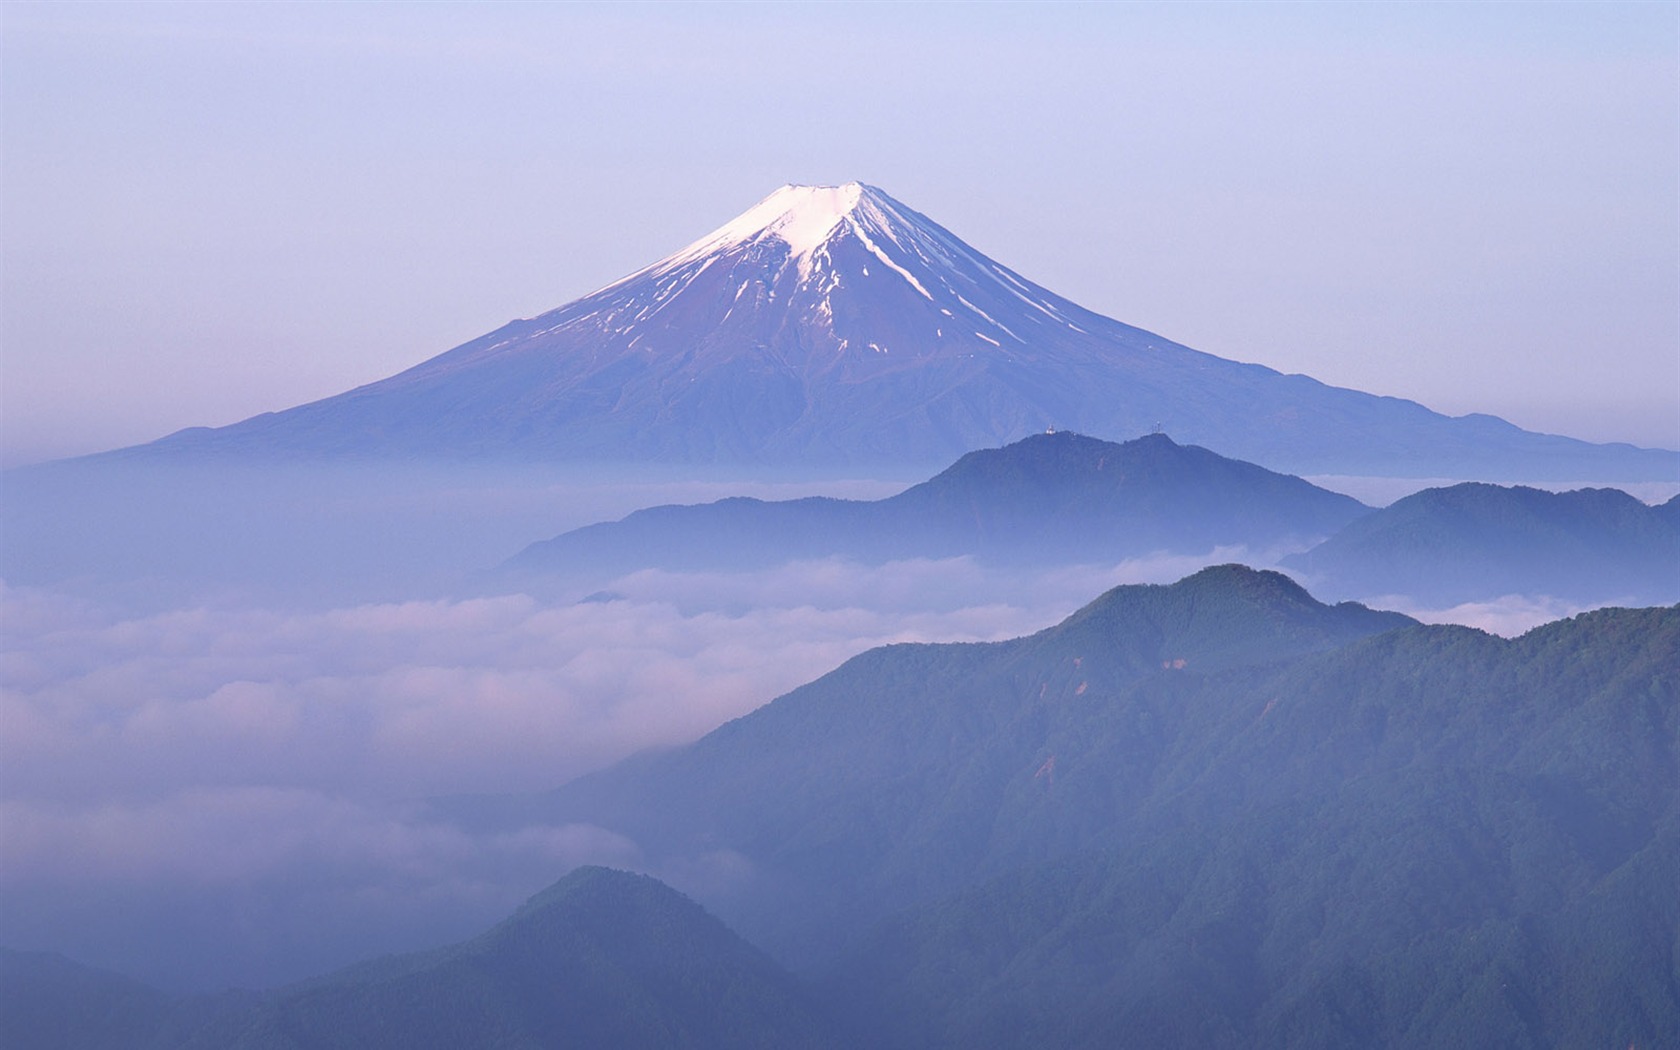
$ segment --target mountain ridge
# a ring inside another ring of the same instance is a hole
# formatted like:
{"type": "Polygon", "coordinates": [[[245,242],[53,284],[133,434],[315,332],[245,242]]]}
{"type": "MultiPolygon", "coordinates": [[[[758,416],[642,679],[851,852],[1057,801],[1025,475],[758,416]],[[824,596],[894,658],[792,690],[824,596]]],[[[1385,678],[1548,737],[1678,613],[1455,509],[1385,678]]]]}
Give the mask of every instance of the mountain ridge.
{"type": "MultiPolygon", "coordinates": [[[[634,841],[644,865],[705,883],[692,899],[645,876],[581,867],[476,939],[418,955],[387,958],[254,998],[226,998],[162,1018],[149,993],[85,1047],[167,1045],[299,1050],[338,1046],[865,1045],[906,1050],[1116,1046],[1411,1050],[1479,1046],[1656,1046],[1680,1025],[1680,988],[1671,972],[1680,905],[1672,874],[1680,855],[1680,608],[1599,609],[1507,638],[1317,598],[1283,574],[1224,564],[1168,584],[1114,587],[1054,627],[1003,643],[900,644],[871,650],[684,748],[641,756],[534,798],[437,802],[434,815],[483,832],[582,820],[634,841]],[[132,1028],[195,1019],[197,1041],[141,1039],[132,1028]]],[[[132,982],[71,971],[63,1005],[83,990],[114,1005],[134,998],[132,982]]]]}
{"type": "Polygon", "coordinates": [[[1300,572],[1324,592],[1366,598],[1392,594],[1438,603],[1490,600],[1513,594],[1550,597],[1583,603],[1664,604],[1680,598],[1680,497],[1652,508],[1619,489],[1602,488],[1552,492],[1527,487],[1468,482],[1452,486],[1422,490],[1352,522],[1312,549],[1283,558],[1284,567],[1300,572]]]}
{"type": "Polygon", "coordinates": [[[759,568],[796,560],[840,557],[874,564],[903,559],[969,556],[995,564],[1107,563],[1165,552],[1204,556],[1219,548],[1301,545],[1327,536],[1371,509],[1349,497],[1157,434],[1117,444],[1064,431],[1031,436],[1001,448],[972,451],[930,478],[880,501],[850,501],[819,497],[776,502],[736,497],[701,505],[652,507],[532,544],[505,564],[496,577],[505,583],[530,584],[534,573],[605,579],[641,567],[691,570],[759,568]]]}
{"type": "MultiPolygon", "coordinates": [[[[788,962],[795,945],[840,936],[857,921],[838,918],[848,908],[868,916],[914,900],[922,875],[892,874],[891,857],[907,843],[966,839],[971,818],[945,807],[951,783],[978,777],[988,791],[1030,792],[1049,753],[1042,750],[1045,728],[1101,697],[1113,697],[1159,675],[1227,673],[1415,623],[1409,617],[1350,604],[1323,606],[1282,574],[1220,565],[1168,585],[1124,585],[1112,589],[1056,625],[1024,637],[996,643],[899,644],[868,651],[688,746],[586,776],[548,796],[516,804],[516,819],[582,820],[617,829],[633,839],[726,843],[752,858],[757,874],[744,894],[756,919],[717,901],[712,905],[745,936],[788,962]],[[802,825],[801,812],[823,812],[844,798],[869,807],[927,808],[908,825],[871,822],[868,836],[833,839],[802,825]],[[846,889],[843,900],[816,908],[793,888],[842,880],[865,864],[887,864],[885,871],[846,889]],[[862,742],[847,760],[810,748],[829,740],[862,742]],[[892,699],[905,678],[925,684],[913,705],[898,706],[892,699]],[[918,752],[918,741],[936,739],[932,752],[918,752]],[[708,784],[706,771],[728,770],[708,784]]],[[[969,852],[972,842],[940,869],[946,878],[965,880],[987,870],[969,852]]]]}
{"type": "Polygon", "coordinates": [[[808,992],[764,954],[746,943],[695,902],[650,876],[583,865],[530,898],[507,918],[468,941],[419,953],[383,957],[264,993],[172,996],[62,960],[42,962],[0,952],[0,993],[5,993],[0,1034],[18,1046],[88,1050],[152,1047],[180,1050],[328,1050],[332,1048],[415,1050],[511,1045],[536,1050],[622,1046],[683,1048],[794,1047],[828,1050],[839,1045],[808,992]],[[35,1002],[23,1002],[24,982],[32,982],[35,1002]]]}
{"type": "Polygon", "coordinates": [[[726,856],[737,882],[709,887],[707,901],[725,920],[832,995],[857,1044],[925,1048],[1125,1045],[1251,1047],[1648,1044],[1680,1017],[1680,989],[1661,977],[1680,911],[1667,862],[1680,854],[1676,785],[1680,608],[1598,609],[1511,638],[1318,600],[1282,574],[1217,565],[1170,585],[1117,587],[1052,628],[1010,642],[890,646],[870,651],[692,744],[584,777],[500,819],[592,822],[635,840],[652,866],[726,856]]]}

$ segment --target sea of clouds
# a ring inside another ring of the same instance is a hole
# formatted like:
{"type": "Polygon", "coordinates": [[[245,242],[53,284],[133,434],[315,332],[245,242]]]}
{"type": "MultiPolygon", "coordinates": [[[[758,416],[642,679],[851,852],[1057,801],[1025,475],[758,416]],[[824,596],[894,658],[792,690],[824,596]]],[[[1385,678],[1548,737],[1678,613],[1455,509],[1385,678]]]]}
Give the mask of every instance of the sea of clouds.
{"type": "Polygon", "coordinates": [[[442,821],[424,800],[438,795],[543,791],[644,748],[680,745],[875,646],[898,641],[994,641],[1046,627],[1118,582],[1170,582],[1207,559],[1167,558],[1043,574],[999,573],[961,558],[870,567],[827,560],[738,575],[640,572],[613,582],[610,600],[547,603],[523,594],[360,604],[314,609],[202,604],[132,615],[88,597],[36,586],[0,589],[0,767],[3,771],[0,944],[52,950],[178,988],[276,984],[383,951],[424,947],[477,931],[580,862],[638,867],[637,846],[608,829],[574,826],[474,835],[442,821]]]}
{"type": "MultiPolygon", "coordinates": [[[[171,987],[270,986],[385,952],[434,946],[481,931],[574,866],[588,862],[647,869],[637,845],[610,829],[571,825],[476,833],[451,823],[429,798],[547,790],[642,749],[678,746],[877,645],[908,641],[987,641],[1046,628],[1117,583],[1169,583],[1211,562],[1273,563],[1272,555],[1232,550],[1039,572],[995,570],[961,558],[868,566],[828,559],[739,574],[643,571],[613,581],[596,596],[539,597],[456,586],[532,540],[648,502],[713,498],[714,488],[535,486],[353,474],[325,491],[320,476],[267,478],[244,488],[126,472],[61,497],[42,488],[9,512],[8,557],[38,577],[0,586],[0,946],[53,951],[171,987]],[[427,587],[385,596],[429,572],[427,587]],[[57,518],[21,514],[57,502],[57,518]]],[[[1467,623],[1509,635],[1578,610],[1541,598],[1515,597],[1443,611],[1399,606],[1419,619],[1467,623]]],[[[654,873],[695,892],[728,873],[728,856],[654,873]]],[[[852,483],[853,495],[881,495],[891,483],[852,483]]],[[[765,484],[748,492],[773,497],[807,493],[765,484]]]]}

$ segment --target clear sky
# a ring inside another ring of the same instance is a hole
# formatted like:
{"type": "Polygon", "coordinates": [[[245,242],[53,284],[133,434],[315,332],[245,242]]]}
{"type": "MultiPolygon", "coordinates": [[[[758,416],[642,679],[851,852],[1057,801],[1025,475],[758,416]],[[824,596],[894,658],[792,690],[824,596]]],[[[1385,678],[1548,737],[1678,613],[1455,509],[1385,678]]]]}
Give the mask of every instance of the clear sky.
{"type": "Polygon", "coordinates": [[[786,182],[873,182],[1007,265],[1084,305],[1209,352],[1422,402],[1445,412],[1491,411],[1533,429],[1680,448],[1680,4],[1036,5],[45,4],[6,2],[3,19],[3,378],[0,438],[8,464],[110,447],[297,404],[390,374],[503,323],[560,305],[691,241],[786,182]]]}

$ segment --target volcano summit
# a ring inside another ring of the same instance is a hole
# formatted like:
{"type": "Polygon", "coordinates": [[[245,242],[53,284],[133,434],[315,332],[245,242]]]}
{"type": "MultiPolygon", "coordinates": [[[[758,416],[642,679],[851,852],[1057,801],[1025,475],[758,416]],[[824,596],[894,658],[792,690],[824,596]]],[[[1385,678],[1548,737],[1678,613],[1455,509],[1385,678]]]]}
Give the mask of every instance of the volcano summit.
{"type": "Polygon", "coordinates": [[[1680,454],[1528,433],[1492,416],[1443,417],[1411,401],[1379,397],[1205,354],[1084,309],[989,259],[928,218],[869,185],[850,183],[837,187],[786,186],[701,240],[607,287],[538,317],[512,323],[389,378],[326,399],[218,429],[191,428],[144,447],[148,450],[289,457],[350,456],[849,467],[930,465],[1053,427],[1121,440],[1161,427],[1174,437],[1287,471],[1612,480],[1680,476],[1680,454]]]}

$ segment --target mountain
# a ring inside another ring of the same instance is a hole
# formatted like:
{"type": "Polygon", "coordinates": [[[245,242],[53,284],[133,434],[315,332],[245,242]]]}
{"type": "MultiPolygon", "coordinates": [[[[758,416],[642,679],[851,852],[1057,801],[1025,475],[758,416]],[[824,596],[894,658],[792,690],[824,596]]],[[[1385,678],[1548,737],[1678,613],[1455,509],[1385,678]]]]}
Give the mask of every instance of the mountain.
{"type": "Polygon", "coordinates": [[[1492,416],[1443,417],[1415,403],[1326,386],[1312,379],[1211,356],[1086,310],[989,259],[928,218],[873,187],[851,183],[837,187],[785,186],[707,237],[590,295],[536,317],[515,321],[398,374],[334,397],[216,429],[193,428],[124,454],[131,456],[493,458],[587,463],[675,463],[849,469],[924,467],[1055,426],[1117,440],[1163,427],[1177,438],[1288,471],[1451,476],[1680,477],[1680,454],[1528,433],[1492,416]]]}
{"type": "Polygon", "coordinates": [[[55,954],[0,949],[0,1045],[50,1050],[176,1050],[204,1031],[214,1029],[254,1005],[254,995],[234,992],[192,997],[176,997],[118,974],[87,967],[55,954]]]}
{"type": "MultiPolygon", "coordinates": [[[[1142,680],[1267,663],[1409,624],[1409,618],[1356,605],[1324,606],[1282,575],[1221,565],[1172,584],[1117,587],[1058,625],[1036,635],[997,644],[895,645],[873,650],[679,751],[586,776],[549,797],[519,803],[516,820],[592,822],[625,834],[659,857],[724,850],[741,854],[756,875],[733,896],[709,902],[744,935],[789,962],[804,966],[863,926],[925,895],[1010,869],[1060,835],[1049,820],[1018,826],[1015,818],[1033,813],[1047,777],[1079,776],[1064,749],[1076,712],[1102,711],[1142,680]]],[[[1102,762],[1120,787],[1142,770],[1129,755],[1102,762]]],[[[1137,712],[1109,711],[1117,722],[1094,731],[1097,740],[1112,740],[1137,712]]]]}
{"type": "Polygon", "coordinates": [[[819,498],[774,502],[739,497],[697,506],[661,506],[636,512],[619,521],[592,525],[532,545],[504,566],[503,578],[517,581],[541,574],[603,579],[644,567],[695,570],[763,567],[800,559],[836,556],[867,562],[971,555],[990,563],[1107,563],[1159,552],[1205,554],[1220,546],[1275,547],[1325,537],[1371,510],[1351,498],[1157,434],[1118,444],[1066,432],[1031,436],[1008,446],[969,453],[938,475],[888,499],[869,502],[819,498]]]}
{"type": "Polygon", "coordinates": [[[1657,505],[1655,509],[1660,515],[1677,528],[1680,528],[1680,495],[1676,495],[1663,504],[1657,505]]]}
{"type": "Polygon", "coordinates": [[[1452,604],[1516,594],[1549,596],[1587,604],[1614,602],[1652,605],[1680,600],[1680,503],[1652,507],[1617,489],[1587,489],[1558,493],[1526,488],[1467,483],[1421,491],[1351,523],[1312,550],[1285,558],[1284,564],[1304,574],[1323,592],[1344,596],[1405,595],[1421,601],[1452,604]]]}
{"type": "MultiPolygon", "coordinates": [[[[1671,964],[1680,926],[1680,809],[1676,768],[1680,697],[1673,656],[1680,644],[1680,609],[1601,610],[1509,642],[1460,628],[1414,628],[1389,633],[1260,677],[1249,687],[1187,679],[1141,691],[1138,699],[1226,713],[1224,731],[1173,734],[1152,790],[1118,829],[1077,853],[1043,859],[884,921],[825,976],[846,1004],[869,1011],[880,1046],[1113,1046],[1450,1048],[1468,1046],[1667,1046],[1680,1028],[1680,987],[1671,964]]],[[[1072,789],[1056,805],[1071,810],[1083,802],[1072,789]]]]}
{"type": "Polygon", "coordinates": [[[1120,587],[1046,632],[1002,644],[892,646],[872,651],[681,750],[640,757],[536,799],[452,803],[457,819],[514,824],[585,820],[634,838],[652,865],[687,871],[725,857],[736,882],[708,889],[709,906],[819,987],[858,1045],[917,1047],[1028,1046],[1285,1047],[1656,1046],[1680,1027],[1680,986],[1670,964],[1680,925],[1680,684],[1680,608],[1599,610],[1507,640],[1462,627],[1424,625],[1356,605],[1324,606],[1283,576],[1224,565],[1166,587],[1120,587]]]}
{"type": "Polygon", "coordinates": [[[28,1019],[10,1009],[0,1020],[9,1045],[54,1048],[163,1046],[223,1050],[358,1050],[478,1047],[575,1048],[831,1047],[838,1044],[792,977],[690,900],[650,877],[591,867],[578,869],[529,901],[507,920],[474,940],[432,952],[381,959],[262,996],[208,997],[174,999],[111,976],[91,982],[84,971],[65,963],[48,975],[36,964],[29,982],[17,982],[11,969],[3,970],[5,1001],[40,996],[28,1019]]]}
{"type": "Polygon", "coordinates": [[[649,878],[590,867],[574,872],[482,937],[438,951],[378,961],[270,993],[180,1001],[46,957],[0,956],[6,1045],[260,1048],[482,1046],[732,1046],[1292,1048],[1661,1047],[1680,1029],[1680,884],[1680,608],[1600,609],[1509,639],[1314,598],[1284,576],[1228,564],[1165,586],[1118,587],[1045,632],[997,644],[885,646],[682,748],[644,755],[537,797],[439,800],[436,815],[489,828],[584,820],[633,838],[650,865],[702,882],[717,914],[800,973],[796,980],[686,897],[649,878]]]}

